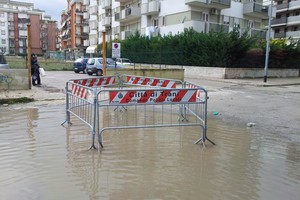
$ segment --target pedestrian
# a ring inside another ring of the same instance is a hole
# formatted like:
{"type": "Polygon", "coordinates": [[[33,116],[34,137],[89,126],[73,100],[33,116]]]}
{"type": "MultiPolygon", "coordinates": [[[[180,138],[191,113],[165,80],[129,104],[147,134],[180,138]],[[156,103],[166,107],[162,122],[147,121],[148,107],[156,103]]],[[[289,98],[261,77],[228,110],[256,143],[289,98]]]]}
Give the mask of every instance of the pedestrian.
{"type": "Polygon", "coordinates": [[[40,67],[38,63],[37,56],[34,54],[32,54],[31,57],[31,70],[32,82],[33,86],[41,86],[41,81],[39,69],[40,67]]]}

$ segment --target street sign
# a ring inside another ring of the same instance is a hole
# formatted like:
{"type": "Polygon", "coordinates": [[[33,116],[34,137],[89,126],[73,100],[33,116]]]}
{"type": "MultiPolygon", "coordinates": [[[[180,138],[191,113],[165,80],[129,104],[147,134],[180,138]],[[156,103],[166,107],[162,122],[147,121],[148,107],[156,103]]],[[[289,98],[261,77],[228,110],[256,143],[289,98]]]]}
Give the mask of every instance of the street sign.
{"type": "Polygon", "coordinates": [[[112,43],[112,58],[120,58],[121,56],[121,44],[119,43],[112,43]]]}

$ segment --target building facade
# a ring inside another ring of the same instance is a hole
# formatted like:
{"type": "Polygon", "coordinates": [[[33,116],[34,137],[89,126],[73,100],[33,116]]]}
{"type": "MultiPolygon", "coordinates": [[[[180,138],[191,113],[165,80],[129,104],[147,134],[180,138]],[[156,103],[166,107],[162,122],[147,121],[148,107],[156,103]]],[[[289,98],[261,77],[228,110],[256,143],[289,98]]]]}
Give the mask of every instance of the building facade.
{"type": "Polygon", "coordinates": [[[273,38],[287,38],[291,37],[295,39],[300,39],[300,0],[274,0],[274,3],[276,7],[276,18],[272,20],[272,34],[273,38]]]}
{"type": "MultiPolygon", "coordinates": [[[[105,32],[106,41],[117,40],[124,40],[130,35],[138,31],[143,35],[151,37],[159,35],[174,35],[183,32],[185,28],[192,28],[199,32],[207,33],[211,31],[225,31],[229,32],[237,26],[242,33],[246,31],[252,36],[257,35],[262,38],[266,38],[266,26],[268,22],[268,17],[269,5],[264,5],[262,0],[252,1],[254,0],[158,0],[68,0],[69,4],[68,9],[62,13],[63,33],[65,37],[62,37],[64,49],[73,49],[74,30],[80,30],[83,36],[80,41],[87,53],[94,53],[97,45],[102,43],[103,39],[103,32],[105,32]],[[77,28],[77,25],[71,22],[72,17],[82,21],[81,28],[77,28]],[[72,6],[79,10],[83,13],[79,18],[72,7],[72,6]],[[87,33],[88,37],[85,37],[87,33]]],[[[273,18],[277,9],[273,8],[273,18]]],[[[75,40],[79,43],[79,38],[75,40]]]]}
{"type": "Polygon", "coordinates": [[[47,17],[47,20],[44,20],[44,11],[40,10],[34,8],[34,3],[29,3],[6,0],[0,0],[0,21],[1,39],[0,47],[3,53],[12,55],[25,54],[27,53],[27,25],[30,24],[31,42],[31,52],[38,54],[42,54],[50,48],[50,46],[52,50],[52,43],[56,41],[56,38],[50,37],[47,37],[52,34],[45,34],[44,29],[50,31],[57,28],[56,22],[52,21],[50,17],[47,17]]]}
{"type": "Polygon", "coordinates": [[[84,52],[88,45],[88,44],[84,43],[84,41],[88,39],[88,31],[84,32],[83,28],[85,24],[88,24],[88,21],[84,19],[83,15],[87,12],[85,4],[84,6],[83,4],[83,0],[67,0],[68,2],[68,7],[66,10],[62,11],[61,16],[62,21],[61,22],[62,26],[61,35],[61,50],[71,52],[77,57],[81,56],[84,52]]]}

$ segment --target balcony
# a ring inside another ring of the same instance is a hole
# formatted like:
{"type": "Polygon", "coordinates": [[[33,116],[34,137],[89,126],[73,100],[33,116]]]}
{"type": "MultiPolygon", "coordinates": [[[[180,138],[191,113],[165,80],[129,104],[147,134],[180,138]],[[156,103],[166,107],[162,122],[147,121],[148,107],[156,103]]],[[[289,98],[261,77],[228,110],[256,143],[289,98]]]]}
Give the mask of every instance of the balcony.
{"type": "Polygon", "coordinates": [[[300,15],[296,16],[291,16],[287,18],[287,25],[290,25],[288,26],[293,25],[299,25],[300,23],[300,15]]]}
{"type": "Polygon", "coordinates": [[[75,11],[76,15],[81,16],[85,13],[79,9],[76,9],[75,11]]]}
{"type": "Polygon", "coordinates": [[[281,32],[279,33],[274,33],[274,38],[285,38],[286,37],[286,33],[285,32],[281,32]]]}
{"type": "Polygon", "coordinates": [[[89,9],[89,14],[92,15],[97,15],[98,13],[98,7],[96,4],[95,6],[91,6],[89,9]]]}
{"type": "Polygon", "coordinates": [[[120,18],[118,19],[116,19],[116,16],[117,12],[115,15],[115,21],[124,22],[134,21],[135,20],[140,19],[141,15],[141,8],[139,7],[128,7],[130,8],[126,8],[122,10],[121,11],[118,17],[120,18]]]}
{"type": "Polygon", "coordinates": [[[102,0],[101,3],[102,10],[103,9],[109,9],[111,7],[112,1],[113,0],[102,0]]]}
{"type": "Polygon", "coordinates": [[[85,33],[89,33],[89,29],[90,31],[89,26],[84,26],[83,29],[84,34],[85,33]]]}
{"type": "Polygon", "coordinates": [[[89,40],[84,40],[83,43],[84,46],[89,46],[89,40]]]}
{"type": "Polygon", "coordinates": [[[268,19],[268,6],[264,6],[261,4],[253,2],[248,2],[243,5],[243,14],[250,17],[255,17],[264,19],[268,19]]]}
{"type": "Polygon", "coordinates": [[[14,30],[14,26],[13,25],[9,25],[8,28],[8,30],[14,30]]]}
{"type": "Polygon", "coordinates": [[[104,17],[101,21],[101,25],[104,26],[111,26],[111,17],[104,17]]]}
{"type": "Polygon", "coordinates": [[[228,33],[229,31],[229,25],[224,24],[210,23],[209,22],[208,31],[209,32],[221,32],[228,33]]]}
{"type": "Polygon", "coordinates": [[[300,31],[288,31],[290,32],[286,32],[286,37],[299,38],[300,36],[300,31]]]}
{"type": "Polygon", "coordinates": [[[83,5],[87,5],[86,6],[90,5],[90,0],[83,0],[83,5]]]}
{"type": "Polygon", "coordinates": [[[115,0],[115,2],[116,2],[124,3],[129,2],[133,0],[115,0]]]}
{"type": "Polygon", "coordinates": [[[90,18],[90,14],[87,12],[86,11],[83,15],[83,19],[89,19],[90,18]]]}
{"type": "Polygon", "coordinates": [[[272,27],[277,26],[282,26],[286,25],[287,21],[287,18],[285,17],[277,19],[272,19],[272,27]]]}
{"type": "Polygon", "coordinates": [[[97,30],[98,26],[97,22],[95,19],[94,21],[90,21],[89,26],[91,30],[97,30]]]}
{"type": "Polygon", "coordinates": [[[142,4],[141,9],[141,14],[146,15],[154,15],[159,13],[159,2],[156,0],[157,1],[153,1],[146,3],[142,4]]]}
{"type": "Polygon", "coordinates": [[[277,12],[287,11],[286,10],[288,9],[289,5],[288,3],[284,3],[282,4],[277,4],[276,7],[277,12]]]}
{"type": "Polygon", "coordinates": [[[231,4],[231,0],[185,0],[185,4],[191,6],[199,6],[203,7],[219,9],[223,9],[230,8],[231,4]]]}
{"type": "Polygon", "coordinates": [[[266,39],[267,32],[264,30],[251,29],[250,34],[250,36],[255,36],[262,39],[266,39]]]}
{"type": "Polygon", "coordinates": [[[290,10],[294,9],[298,9],[300,5],[300,1],[291,1],[289,4],[289,8],[290,10]]]}

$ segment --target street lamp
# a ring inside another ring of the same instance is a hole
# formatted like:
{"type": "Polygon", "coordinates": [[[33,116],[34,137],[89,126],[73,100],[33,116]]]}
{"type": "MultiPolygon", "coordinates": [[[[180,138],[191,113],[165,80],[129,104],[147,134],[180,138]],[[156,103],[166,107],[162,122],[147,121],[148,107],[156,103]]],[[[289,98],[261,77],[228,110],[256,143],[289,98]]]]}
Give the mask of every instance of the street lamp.
{"type": "Polygon", "coordinates": [[[273,5],[273,0],[271,0],[271,2],[269,6],[268,13],[268,32],[267,36],[266,53],[265,59],[264,76],[264,82],[267,82],[268,70],[269,57],[270,47],[271,28],[272,13],[273,5]]]}

